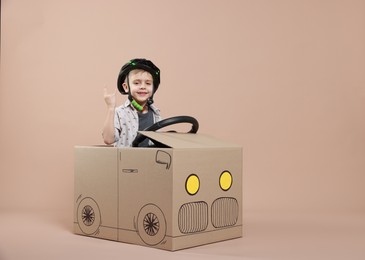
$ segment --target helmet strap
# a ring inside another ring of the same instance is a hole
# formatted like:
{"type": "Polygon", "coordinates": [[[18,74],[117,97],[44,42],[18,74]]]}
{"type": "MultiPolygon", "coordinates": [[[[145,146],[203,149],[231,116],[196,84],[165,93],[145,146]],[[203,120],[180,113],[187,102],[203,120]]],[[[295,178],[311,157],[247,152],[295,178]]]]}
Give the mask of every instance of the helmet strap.
{"type": "Polygon", "coordinates": [[[147,102],[148,106],[152,105],[154,102],[153,97],[153,93],[152,96],[149,98],[147,102]]]}

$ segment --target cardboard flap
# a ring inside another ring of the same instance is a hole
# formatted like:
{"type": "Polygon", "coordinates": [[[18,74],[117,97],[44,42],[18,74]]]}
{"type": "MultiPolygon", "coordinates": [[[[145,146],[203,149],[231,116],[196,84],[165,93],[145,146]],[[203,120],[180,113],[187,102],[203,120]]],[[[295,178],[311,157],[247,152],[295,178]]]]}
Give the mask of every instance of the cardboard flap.
{"type": "Polygon", "coordinates": [[[169,147],[176,148],[208,148],[206,147],[215,148],[239,148],[240,146],[235,144],[229,143],[218,139],[204,134],[180,133],[162,132],[144,131],[140,131],[141,134],[147,137],[152,140],[159,142],[169,147]]]}

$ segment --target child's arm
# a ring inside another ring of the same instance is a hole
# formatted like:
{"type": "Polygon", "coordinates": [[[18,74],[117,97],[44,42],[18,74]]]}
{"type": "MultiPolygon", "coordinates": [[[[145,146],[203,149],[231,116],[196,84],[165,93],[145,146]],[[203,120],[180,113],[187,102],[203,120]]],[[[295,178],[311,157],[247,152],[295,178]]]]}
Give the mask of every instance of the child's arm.
{"type": "Polygon", "coordinates": [[[114,143],[115,141],[115,137],[114,120],[116,101],[115,92],[112,94],[108,94],[106,88],[104,88],[104,99],[107,105],[107,113],[103,129],[103,134],[104,143],[109,145],[114,143]]]}

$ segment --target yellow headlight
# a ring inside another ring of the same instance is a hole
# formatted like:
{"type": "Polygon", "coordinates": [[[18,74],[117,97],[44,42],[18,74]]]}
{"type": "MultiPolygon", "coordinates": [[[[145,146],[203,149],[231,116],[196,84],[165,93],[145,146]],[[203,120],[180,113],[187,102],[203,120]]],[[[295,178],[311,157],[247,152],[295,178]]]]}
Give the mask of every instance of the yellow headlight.
{"type": "Polygon", "coordinates": [[[193,174],[189,175],[186,181],[185,186],[186,190],[190,195],[194,195],[198,192],[200,185],[200,181],[197,175],[193,174]]]}
{"type": "Polygon", "coordinates": [[[233,181],[231,173],[228,171],[224,171],[220,176],[219,182],[221,189],[225,191],[229,190],[232,185],[232,181],[233,181]]]}

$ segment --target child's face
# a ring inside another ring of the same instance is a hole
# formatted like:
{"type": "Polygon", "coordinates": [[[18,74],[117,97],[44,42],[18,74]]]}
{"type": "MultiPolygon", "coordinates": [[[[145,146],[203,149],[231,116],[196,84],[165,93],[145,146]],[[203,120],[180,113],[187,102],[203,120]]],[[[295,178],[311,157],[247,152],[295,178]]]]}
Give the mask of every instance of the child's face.
{"type": "Polygon", "coordinates": [[[129,81],[129,88],[131,89],[128,89],[128,85],[124,82],[123,87],[126,92],[130,92],[134,100],[143,106],[147,103],[148,99],[152,96],[153,92],[153,80],[152,76],[149,72],[142,70],[133,70],[129,73],[128,77],[129,81]]]}

